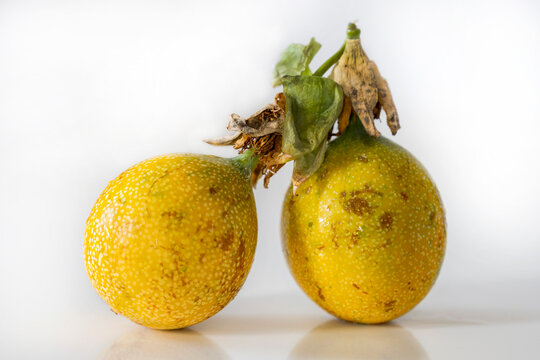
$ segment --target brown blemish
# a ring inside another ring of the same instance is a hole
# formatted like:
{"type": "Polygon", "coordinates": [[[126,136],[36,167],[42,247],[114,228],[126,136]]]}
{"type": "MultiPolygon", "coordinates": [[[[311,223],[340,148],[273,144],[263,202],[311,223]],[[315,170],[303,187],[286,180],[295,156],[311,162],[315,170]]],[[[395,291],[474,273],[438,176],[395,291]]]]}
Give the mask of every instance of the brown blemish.
{"type": "Polygon", "coordinates": [[[407,201],[409,198],[409,196],[404,192],[400,192],[400,194],[403,200],[407,201]]]}
{"type": "Polygon", "coordinates": [[[364,214],[368,214],[372,212],[372,208],[368,201],[366,199],[359,197],[353,197],[346,202],[344,208],[346,211],[351,212],[359,216],[363,216],[364,214]]]}
{"type": "Polygon", "coordinates": [[[384,196],[383,195],[382,193],[378,191],[373,189],[369,184],[365,184],[364,187],[364,189],[360,192],[372,194],[380,196],[384,196]]]}
{"type": "Polygon", "coordinates": [[[362,231],[358,230],[352,234],[351,237],[351,242],[352,244],[347,247],[350,249],[354,246],[357,246],[358,244],[358,240],[359,240],[361,236],[361,232],[362,231]]]}
{"type": "Polygon", "coordinates": [[[165,217],[177,222],[181,222],[182,221],[184,216],[181,211],[171,210],[170,211],[166,211],[161,214],[161,216],[165,218],[165,217]]]}
{"type": "Polygon", "coordinates": [[[340,193],[340,197],[344,198],[345,196],[346,198],[346,192],[344,191],[340,193]]]}
{"type": "Polygon", "coordinates": [[[353,283],[352,282],[352,286],[356,288],[358,290],[360,290],[360,288],[357,284],[353,283]]]}
{"type": "Polygon", "coordinates": [[[442,235],[439,235],[436,240],[436,245],[438,249],[441,249],[442,248],[444,239],[442,235]]]}
{"type": "Polygon", "coordinates": [[[221,237],[220,245],[221,249],[227,251],[230,247],[232,244],[234,240],[234,231],[228,231],[225,235],[221,237]]]}
{"type": "Polygon", "coordinates": [[[209,193],[212,195],[216,194],[217,192],[217,191],[214,187],[210,187],[209,189],[209,193]]]}
{"type": "Polygon", "coordinates": [[[312,188],[312,186],[310,186],[305,190],[305,194],[309,194],[312,188]]]}
{"type": "Polygon", "coordinates": [[[244,242],[241,238],[240,243],[236,254],[236,258],[237,260],[235,266],[233,280],[232,278],[233,283],[239,283],[244,278],[245,272],[244,274],[245,266],[245,251],[246,253],[245,244],[244,242]]]}
{"type": "Polygon", "coordinates": [[[318,285],[314,285],[317,287],[318,291],[318,293],[317,293],[319,297],[322,301],[325,301],[325,298],[322,292],[322,290],[318,285]]]}
{"type": "Polygon", "coordinates": [[[389,312],[393,310],[395,305],[397,301],[396,300],[393,300],[389,301],[384,304],[385,308],[385,312],[389,312]]]}
{"type": "Polygon", "coordinates": [[[391,213],[390,212],[386,212],[382,215],[380,216],[379,221],[381,229],[386,230],[384,231],[389,231],[392,229],[393,221],[393,217],[391,213]]]}
{"type": "Polygon", "coordinates": [[[433,211],[431,211],[429,215],[429,222],[432,224],[434,222],[435,216],[435,212],[433,211]]]}
{"type": "Polygon", "coordinates": [[[324,249],[325,246],[323,245],[317,248],[318,251],[319,249],[319,251],[323,249],[324,249]]]}

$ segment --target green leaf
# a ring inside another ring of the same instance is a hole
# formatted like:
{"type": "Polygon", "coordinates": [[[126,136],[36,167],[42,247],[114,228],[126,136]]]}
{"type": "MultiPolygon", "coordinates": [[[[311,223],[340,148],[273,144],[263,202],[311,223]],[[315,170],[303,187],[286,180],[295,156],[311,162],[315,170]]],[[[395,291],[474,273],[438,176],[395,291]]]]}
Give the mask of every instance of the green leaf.
{"type": "Polygon", "coordinates": [[[324,158],[327,146],[328,135],[341,111],[343,103],[343,92],[340,86],[331,79],[311,76],[288,76],[282,79],[286,105],[286,112],[282,135],[282,151],[292,157],[295,161],[293,173],[293,191],[318,169],[324,158]]]}
{"type": "Polygon", "coordinates": [[[326,151],[328,143],[324,140],[315,150],[298,158],[294,163],[293,175],[292,180],[294,193],[296,193],[296,189],[309,177],[317,170],[323,161],[326,151]]]}
{"type": "Polygon", "coordinates": [[[294,44],[289,45],[285,51],[281,55],[280,59],[276,65],[274,71],[274,86],[281,85],[283,76],[312,75],[310,68],[309,70],[309,65],[315,55],[322,46],[313,37],[308,45],[294,44]]]}
{"type": "Polygon", "coordinates": [[[326,142],[328,134],[341,111],[343,103],[343,93],[341,87],[331,79],[311,76],[288,76],[283,79],[283,87],[286,100],[286,113],[283,127],[282,150],[296,159],[303,155],[313,152],[322,142],[326,142]]]}

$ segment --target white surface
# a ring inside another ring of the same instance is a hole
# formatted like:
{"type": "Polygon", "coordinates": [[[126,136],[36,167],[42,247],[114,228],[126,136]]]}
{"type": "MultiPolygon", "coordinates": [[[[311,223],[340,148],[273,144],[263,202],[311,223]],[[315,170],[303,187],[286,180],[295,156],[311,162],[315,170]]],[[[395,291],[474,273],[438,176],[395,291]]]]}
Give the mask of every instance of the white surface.
{"type": "MultiPolygon", "coordinates": [[[[51,1],[0,0],[0,319],[0,358],[21,355],[50,358],[95,357],[122,336],[138,328],[112,315],[90,286],[82,261],[82,240],[85,218],[106,183],[132,164],[155,155],[172,152],[196,152],[233,156],[233,151],[202,144],[202,139],[223,134],[229,113],[249,114],[272,99],[276,89],[270,88],[272,69],[281,51],[291,42],[307,42],[312,35],[323,45],[312,66],[317,67],[342,44],[346,22],[357,19],[366,53],[375,61],[390,84],[403,127],[394,140],[411,151],[426,167],[439,187],[448,215],[448,249],[435,294],[412,315],[396,322],[403,330],[392,328],[393,335],[406,344],[413,336],[430,358],[514,357],[515,351],[538,350],[533,337],[539,338],[538,311],[523,307],[518,300],[539,300],[525,291],[540,288],[540,190],[540,141],[540,67],[540,3],[536,1],[280,1],[177,1],[155,0],[51,1]],[[500,297],[485,295],[499,289],[507,304],[499,310],[500,297]],[[512,295],[514,283],[523,284],[521,297],[512,295]]],[[[236,302],[212,321],[193,327],[234,359],[260,351],[257,358],[297,356],[310,344],[309,331],[329,320],[299,295],[281,254],[279,227],[281,200],[290,179],[290,165],[272,179],[270,190],[256,189],[260,231],[254,266],[236,302]]],[[[313,336],[333,338],[332,323],[313,336]]],[[[338,324],[335,333],[358,332],[338,324]]],[[[352,336],[343,336],[343,347],[364,346],[347,343],[352,336]]],[[[381,330],[368,330],[377,339],[381,330]]],[[[383,122],[378,128],[389,137],[383,122]]],[[[182,332],[163,336],[184,337],[182,332]]]]}
{"type": "Polygon", "coordinates": [[[412,359],[416,360],[435,359],[538,359],[540,355],[540,292],[537,282],[503,282],[471,285],[464,284],[442,288],[437,286],[421,305],[405,316],[384,325],[359,325],[337,320],[324,312],[299,291],[265,296],[238,298],[216,316],[190,328],[176,331],[161,331],[146,329],[103,309],[92,312],[72,313],[71,317],[49,318],[36,326],[28,327],[20,323],[20,334],[10,329],[2,333],[2,359],[102,359],[106,360],[151,359],[292,359],[412,359]]]}

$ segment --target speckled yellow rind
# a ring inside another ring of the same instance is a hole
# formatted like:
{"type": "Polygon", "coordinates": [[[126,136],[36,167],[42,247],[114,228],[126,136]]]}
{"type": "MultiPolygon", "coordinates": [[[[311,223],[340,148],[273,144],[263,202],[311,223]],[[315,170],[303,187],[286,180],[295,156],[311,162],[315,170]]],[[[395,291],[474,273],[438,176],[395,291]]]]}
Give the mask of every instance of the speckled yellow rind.
{"type": "Polygon", "coordinates": [[[233,299],[245,280],[253,260],[257,236],[257,221],[255,203],[248,176],[231,160],[212,156],[188,154],[171,154],[146,160],[132,167],[110,182],[95,204],[87,221],[84,246],[84,253],[87,272],[95,289],[114,311],[124,315],[133,321],[151,328],[172,329],[193,325],[215,314],[233,299]]]}
{"type": "Polygon", "coordinates": [[[405,149],[385,138],[371,138],[354,128],[330,144],[324,161],[318,171],[299,187],[295,196],[290,188],[285,197],[282,215],[282,233],[283,247],[291,272],[300,286],[314,301],[331,314],[346,320],[362,323],[379,323],[388,321],[407,313],[424,298],[432,286],[439,272],[445,252],[446,236],[444,211],[437,189],[422,165],[405,149]]]}

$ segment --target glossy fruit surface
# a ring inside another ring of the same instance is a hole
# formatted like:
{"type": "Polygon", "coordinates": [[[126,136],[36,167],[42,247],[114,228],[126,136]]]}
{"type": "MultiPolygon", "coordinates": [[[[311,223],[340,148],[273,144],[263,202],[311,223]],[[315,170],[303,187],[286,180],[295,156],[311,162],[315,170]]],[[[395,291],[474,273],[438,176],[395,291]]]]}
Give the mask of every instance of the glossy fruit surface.
{"type": "Polygon", "coordinates": [[[217,313],[234,297],[244,282],[252,263],[257,237],[257,222],[255,204],[248,173],[234,160],[211,156],[187,154],[173,154],[153,158],[135,165],[110,182],[95,204],[87,221],[84,246],[84,253],[87,272],[95,289],[113,310],[140,324],[153,328],[165,329],[182,328],[199,322],[217,313]]]}
{"type": "Polygon", "coordinates": [[[302,289],[319,305],[333,315],[346,320],[363,323],[377,323],[389,321],[408,312],[425,297],[438,275],[445,251],[446,237],[444,212],[437,189],[422,165],[405,149],[385,138],[371,138],[357,125],[350,126],[345,134],[331,143],[323,163],[316,173],[299,187],[295,196],[289,188],[284,201],[282,217],[282,233],[283,247],[291,272],[302,289]]]}

